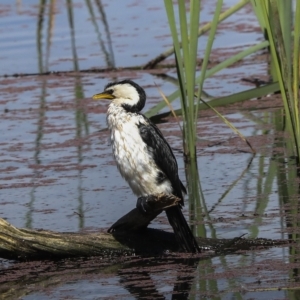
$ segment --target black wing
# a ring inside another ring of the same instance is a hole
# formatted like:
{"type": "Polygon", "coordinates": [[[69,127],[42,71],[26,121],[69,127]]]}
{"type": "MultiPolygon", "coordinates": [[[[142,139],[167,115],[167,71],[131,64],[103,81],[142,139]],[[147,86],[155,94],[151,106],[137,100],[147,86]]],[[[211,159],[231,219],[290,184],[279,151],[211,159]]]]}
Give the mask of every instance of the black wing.
{"type": "Polygon", "coordinates": [[[176,159],[171,148],[168,143],[163,136],[159,129],[148,119],[144,116],[148,123],[147,125],[140,123],[138,126],[140,133],[141,137],[148,147],[149,150],[152,154],[156,164],[161,170],[167,178],[171,182],[173,190],[173,194],[182,199],[182,206],[183,204],[183,198],[182,191],[186,194],[186,190],[179,178],[178,173],[178,167],[176,159]]]}

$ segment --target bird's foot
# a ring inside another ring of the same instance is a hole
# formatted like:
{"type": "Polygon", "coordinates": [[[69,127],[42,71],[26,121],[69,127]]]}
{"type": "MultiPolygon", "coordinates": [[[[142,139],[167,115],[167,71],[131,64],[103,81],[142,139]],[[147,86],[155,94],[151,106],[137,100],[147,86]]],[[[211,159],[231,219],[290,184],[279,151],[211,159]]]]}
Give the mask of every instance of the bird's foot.
{"type": "Polygon", "coordinates": [[[153,212],[151,207],[148,202],[149,198],[149,196],[142,196],[137,199],[136,208],[141,212],[144,214],[148,214],[152,212],[153,212]]]}

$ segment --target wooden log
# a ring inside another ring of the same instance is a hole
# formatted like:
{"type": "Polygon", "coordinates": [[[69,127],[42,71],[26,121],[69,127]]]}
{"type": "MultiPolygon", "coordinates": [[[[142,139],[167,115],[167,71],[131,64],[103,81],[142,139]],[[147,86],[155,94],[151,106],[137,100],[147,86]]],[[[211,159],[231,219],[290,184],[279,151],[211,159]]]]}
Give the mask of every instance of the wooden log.
{"type": "Polygon", "coordinates": [[[145,234],[145,229],[152,220],[164,209],[177,204],[179,199],[171,195],[170,196],[160,194],[149,198],[149,213],[145,214],[141,212],[136,208],[131,211],[120,219],[112,226],[110,230],[112,234],[104,232],[90,233],[92,232],[69,233],[65,232],[59,233],[42,230],[18,229],[3,219],[0,219],[0,257],[19,260],[30,259],[59,258],[67,257],[121,255],[137,252],[149,252],[147,251],[159,252],[168,250],[179,251],[173,234],[156,230],[147,230],[147,234],[145,234]],[[139,232],[143,230],[143,233],[139,232]]]}
{"type": "Polygon", "coordinates": [[[173,234],[157,230],[148,229],[143,232],[117,232],[112,234],[104,232],[90,233],[72,233],[64,232],[58,233],[49,231],[41,230],[18,229],[2,219],[0,219],[0,257],[4,258],[20,260],[35,259],[49,259],[71,257],[108,256],[129,255],[135,253],[147,252],[160,253],[167,250],[174,251],[178,251],[178,247],[175,238],[173,234]]]}
{"type": "MultiPolygon", "coordinates": [[[[111,233],[103,232],[81,232],[77,233],[61,232],[61,233],[43,230],[19,229],[0,218],[0,257],[17,260],[55,259],[56,258],[79,257],[104,256],[102,257],[138,254],[161,254],[167,251],[178,252],[179,248],[173,233],[163,231],[154,229],[145,229],[148,225],[162,210],[178,203],[179,199],[173,196],[157,195],[149,199],[150,214],[141,213],[138,209],[134,209],[117,221],[111,228],[111,233]]],[[[258,240],[248,240],[239,238],[231,239],[218,239],[196,238],[201,248],[211,250],[214,254],[217,252],[223,253],[226,251],[232,252],[242,249],[249,249],[257,246],[264,247],[268,247],[280,244],[287,243],[287,241],[277,241],[262,239],[258,240]]]]}

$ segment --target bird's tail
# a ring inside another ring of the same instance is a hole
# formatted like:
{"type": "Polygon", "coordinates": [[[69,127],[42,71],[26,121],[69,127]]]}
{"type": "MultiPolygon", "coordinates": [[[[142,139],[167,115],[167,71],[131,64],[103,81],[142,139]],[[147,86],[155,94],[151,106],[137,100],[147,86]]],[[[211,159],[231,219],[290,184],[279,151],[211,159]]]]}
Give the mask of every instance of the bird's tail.
{"type": "Polygon", "coordinates": [[[186,252],[192,253],[196,253],[200,252],[200,249],[196,240],[188,224],[187,223],[185,218],[180,207],[181,206],[174,206],[167,209],[166,208],[166,212],[169,222],[173,229],[177,241],[183,250],[186,252]]]}

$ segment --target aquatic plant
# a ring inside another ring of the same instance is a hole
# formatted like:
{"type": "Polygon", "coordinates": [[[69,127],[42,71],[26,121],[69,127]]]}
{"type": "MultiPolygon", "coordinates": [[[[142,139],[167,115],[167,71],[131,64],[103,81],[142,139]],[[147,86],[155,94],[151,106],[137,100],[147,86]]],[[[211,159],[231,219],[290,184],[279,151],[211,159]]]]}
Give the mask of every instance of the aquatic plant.
{"type": "Polygon", "coordinates": [[[278,81],[282,97],[285,113],[285,127],[290,134],[294,142],[293,153],[297,158],[297,163],[299,166],[300,158],[300,132],[299,109],[299,59],[300,29],[299,25],[300,19],[300,3],[296,0],[295,7],[295,14],[292,9],[293,1],[285,1],[273,0],[263,1],[251,0],[262,29],[270,45],[271,61],[271,73],[278,81]],[[291,30],[294,26],[294,31],[291,30]]]}
{"type": "MultiPolygon", "coordinates": [[[[293,12],[291,0],[286,1],[272,0],[267,1],[251,0],[252,5],[266,39],[266,40],[248,48],[209,69],[207,64],[218,23],[224,20],[224,13],[227,17],[229,12],[219,13],[223,1],[217,1],[214,18],[206,27],[211,30],[201,68],[200,76],[196,76],[196,67],[197,52],[187,50],[197,48],[199,35],[205,33],[204,26],[199,28],[197,34],[195,28],[200,22],[200,11],[194,8],[194,2],[190,1],[189,23],[186,16],[187,10],[183,0],[178,2],[179,19],[176,23],[172,1],[165,1],[165,4],[173,40],[180,88],[167,97],[170,103],[180,96],[181,100],[181,109],[174,111],[177,115],[183,115],[183,120],[189,120],[190,125],[186,123],[185,135],[189,149],[185,155],[194,157],[193,143],[186,133],[188,129],[195,141],[196,134],[190,126],[195,126],[198,110],[224,105],[262,96],[281,90],[287,121],[287,128],[293,137],[295,145],[295,151],[299,164],[300,148],[300,135],[299,108],[299,40],[300,30],[298,25],[293,32],[292,27],[300,22],[300,16],[299,1],[296,2],[295,15],[293,12]],[[254,53],[264,48],[269,48],[272,56],[270,65],[272,81],[265,85],[227,96],[216,98],[210,97],[209,103],[198,103],[206,98],[203,86],[204,79],[209,77],[249,55],[254,53]],[[196,99],[192,108],[192,89],[198,87],[196,99]],[[177,22],[180,26],[180,34],[177,34],[177,22]]],[[[147,116],[165,117],[168,113],[157,115],[160,110],[166,106],[163,100],[147,112],[147,116]]],[[[233,12],[249,3],[251,1],[240,1],[227,11],[233,12]]],[[[171,50],[164,52],[164,56],[171,55],[171,50]]],[[[201,1],[197,3],[201,6],[201,1]]],[[[225,121],[229,126],[231,124],[225,121]]]]}

